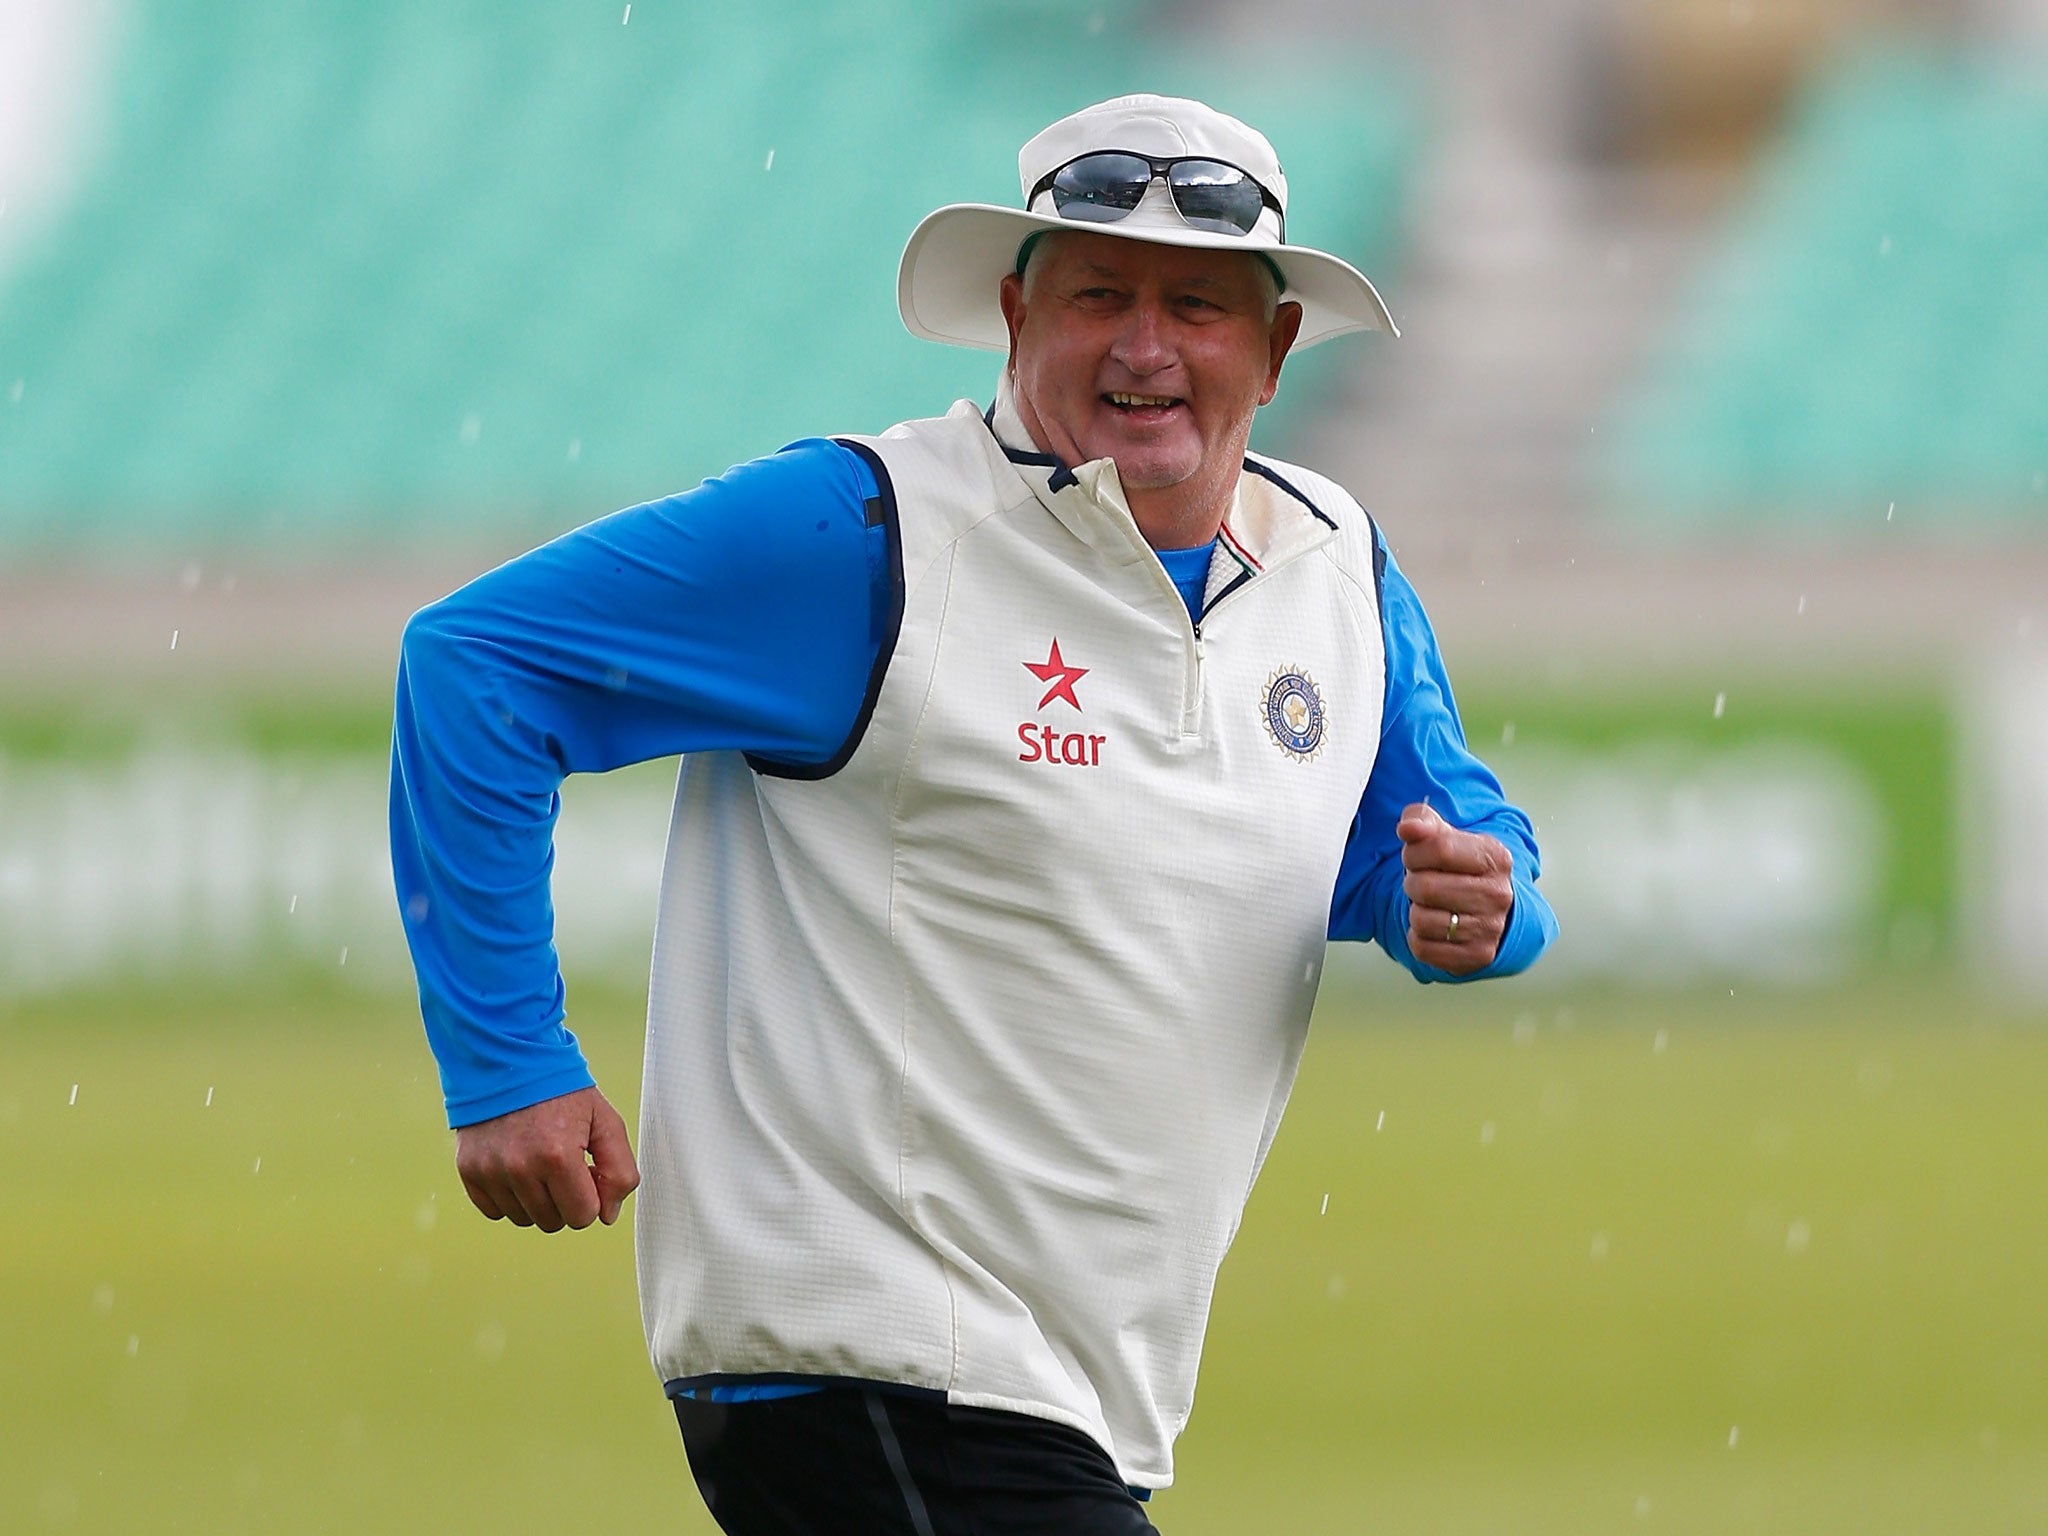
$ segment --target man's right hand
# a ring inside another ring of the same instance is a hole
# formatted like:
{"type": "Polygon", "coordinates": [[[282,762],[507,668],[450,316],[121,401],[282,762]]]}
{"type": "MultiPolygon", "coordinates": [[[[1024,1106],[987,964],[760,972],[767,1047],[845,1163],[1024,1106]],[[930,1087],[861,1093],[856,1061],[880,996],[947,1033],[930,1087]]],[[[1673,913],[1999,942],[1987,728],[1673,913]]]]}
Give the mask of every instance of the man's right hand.
{"type": "Polygon", "coordinates": [[[614,1224],[625,1199],[641,1181],[624,1120],[594,1086],[458,1129],[456,1157],[458,1172],[470,1199],[486,1217],[555,1232],[566,1226],[581,1230],[596,1220],[614,1224]]]}

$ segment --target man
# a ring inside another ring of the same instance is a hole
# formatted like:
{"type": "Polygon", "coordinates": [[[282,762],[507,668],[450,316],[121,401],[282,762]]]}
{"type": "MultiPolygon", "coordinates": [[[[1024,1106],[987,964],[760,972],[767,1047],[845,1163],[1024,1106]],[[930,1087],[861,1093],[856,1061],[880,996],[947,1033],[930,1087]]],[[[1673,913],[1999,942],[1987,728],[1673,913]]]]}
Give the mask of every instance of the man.
{"type": "Polygon", "coordinates": [[[1189,1410],[1212,1283],[1292,1084],[1327,938],[1375,939],[1425,981],[1503,975],[1531,964],[1553,935],[1528,824],[1465,746],[1428,623],[1368,516],[1333,482],[1245,451],[1291,347],[1392,323],[1368,281],[1336,258],[1284,243],[1286,183],[1264,137],[1198,102],[1136,95],[1062,119],[1021,151],[1025,210],[965,205],[932,214],[905,249],[898,304],[917,335],[1007,353],[995,400],[868,438],[805,441],[681,495],[615,514],[515,561],[415,616],[405,635],[395,736],[393,861],[468,1192],[484,1215],[551,1230],[613,1220],[639,1176],[623,1123],[592,1083],[564,1019],[546,882],[562,775],[683,752],[656,938],[640,1131],[639,1273],[649,1344],[707,1503],[728,1532],[1139,1532],[1189,1410]]]}

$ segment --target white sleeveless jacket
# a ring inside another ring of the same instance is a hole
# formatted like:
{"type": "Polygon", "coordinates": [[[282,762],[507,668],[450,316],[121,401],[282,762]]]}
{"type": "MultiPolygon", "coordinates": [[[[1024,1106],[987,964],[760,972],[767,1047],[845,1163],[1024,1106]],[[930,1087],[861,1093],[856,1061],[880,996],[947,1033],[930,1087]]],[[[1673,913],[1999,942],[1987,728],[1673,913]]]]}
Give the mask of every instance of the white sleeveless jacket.
{"type": "MultiPolygon", "coordinates": [[[[796,773],[717,752],[685,759],[677,792],[655,945],[642,1108],[637,1233],[643,1317],[662,1380],[775,1373],[871,1378],[1070,1424],[1100,1441],[1130,1484],[1165,1487],[1191,1400],[1214,1279],[1289,1093],[1317,986],[1335,875],[1377,748],[1385,683],[1373,532],[1367,516],[1333,482],[1291,466],[1249,459],[1211,571],[1208,604],[1198,627],[1133,521],[1108,459],[1066,472],[1049,459],[1006,452],[977,408],[963,401],[947,415],[850,442],[876,470],[901,553],[901,620],[843,760],[796,773]]],[[[995,425],[1025,442],[1005,396],[995,425]]]]}

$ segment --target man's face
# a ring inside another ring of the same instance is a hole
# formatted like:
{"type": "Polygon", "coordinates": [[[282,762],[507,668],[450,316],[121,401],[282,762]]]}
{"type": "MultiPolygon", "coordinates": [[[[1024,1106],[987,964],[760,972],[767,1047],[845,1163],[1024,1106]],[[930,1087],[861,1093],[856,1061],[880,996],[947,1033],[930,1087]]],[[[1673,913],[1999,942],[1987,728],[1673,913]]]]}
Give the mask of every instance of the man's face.
{"type": "Polygon", "coordinates": [[[1107,235],[1061,231],[1045,238],[1025,280],[1008,276],[1001,290],[1020,414],[1044,446],[1071,464],[1112,457],[1126,491],[1155,491],[1180,486],[1201,496],[1227,495],[1239,470],[1255,409],[1274,398],[1282,361],[1299,328],[1299,305],[1273,305],[1271,280],[1248,253],[1155,245],[1107,235]]]}

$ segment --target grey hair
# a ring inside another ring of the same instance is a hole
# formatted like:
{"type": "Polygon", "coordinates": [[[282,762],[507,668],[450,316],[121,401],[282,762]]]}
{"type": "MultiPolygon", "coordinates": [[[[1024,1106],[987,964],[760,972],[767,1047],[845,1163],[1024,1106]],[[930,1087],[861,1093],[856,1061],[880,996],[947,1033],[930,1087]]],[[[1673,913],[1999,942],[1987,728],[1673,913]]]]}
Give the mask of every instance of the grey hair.
{"type": "MultiPolygon", "coordinates": [[[[1028,301],[1034,288],[1034,273],[1042,265],[1039,258],[1060,236],[1075,232],[1066,230],[1044,230],[1028,236],[1019,248],[1017,271],[1022,281],[1024,294],[1028,301]]],[[[1275,317],[1281,297],[1285,290],[1284,280],[1276,264],[1261,252],[1240,253],[1257,257],[1256,268],[1259,273],[1264,300],[1265,320],[1270,324],[1275,317]]]]}

